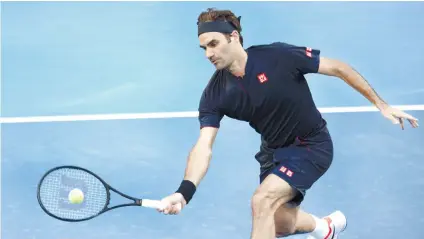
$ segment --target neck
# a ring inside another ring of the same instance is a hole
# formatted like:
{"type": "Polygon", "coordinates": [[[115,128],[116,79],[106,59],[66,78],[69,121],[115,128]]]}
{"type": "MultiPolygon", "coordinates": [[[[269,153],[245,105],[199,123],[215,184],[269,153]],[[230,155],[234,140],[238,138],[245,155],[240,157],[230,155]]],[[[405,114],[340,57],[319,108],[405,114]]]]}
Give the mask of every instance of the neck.
{"type": "Polygon", "coordinates": [[[246,51],[242,48],[240,48],[236,53],[234,62],[229,66],[228,70],[234,75],[239,77],[243,77],[245,74],[245,70],[248,56],[246,51]]]}

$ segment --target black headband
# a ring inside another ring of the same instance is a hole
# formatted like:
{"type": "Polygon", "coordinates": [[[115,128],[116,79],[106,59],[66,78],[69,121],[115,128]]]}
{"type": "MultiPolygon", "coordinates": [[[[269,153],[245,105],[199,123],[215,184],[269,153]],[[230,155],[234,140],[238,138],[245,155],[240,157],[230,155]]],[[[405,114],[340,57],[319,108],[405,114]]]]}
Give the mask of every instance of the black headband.
{"type": "MultiPolygon", "coordinates": [[[[237,30],[237,28],[230,22],[224,21],[218,20],[220,21],[214,21],[204,22],[198,23],[198,36],[204,33],[209,32],[216,32],[227,33],[231,33],[235,30],[237,30]]],[[[242,17],[238,17],[239,22],[241,18],[242,17]]]]}

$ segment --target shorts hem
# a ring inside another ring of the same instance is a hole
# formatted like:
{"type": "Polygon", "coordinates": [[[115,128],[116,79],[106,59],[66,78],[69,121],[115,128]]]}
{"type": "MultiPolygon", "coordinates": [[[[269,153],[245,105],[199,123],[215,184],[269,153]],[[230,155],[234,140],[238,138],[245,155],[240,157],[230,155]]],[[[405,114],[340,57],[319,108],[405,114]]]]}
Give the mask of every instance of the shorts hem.
{"type": "Polygon", "coordinates": [[[295,207],[300,206],[300,205],[303,201],[305,197],[307,189],[301,188],[300,186],[296,186],[290,179],[290,177],[283,173],[276,167],[271,169],[268,172],[264,173],[260,176],[260,183],[262,183],[265,178],[271,174],[273,174],[277,176],[283,180],[290,185],[291,188],[296,191],[296,194],[293,199],[288,202],[287,203],[294,206],[295,207]]]}

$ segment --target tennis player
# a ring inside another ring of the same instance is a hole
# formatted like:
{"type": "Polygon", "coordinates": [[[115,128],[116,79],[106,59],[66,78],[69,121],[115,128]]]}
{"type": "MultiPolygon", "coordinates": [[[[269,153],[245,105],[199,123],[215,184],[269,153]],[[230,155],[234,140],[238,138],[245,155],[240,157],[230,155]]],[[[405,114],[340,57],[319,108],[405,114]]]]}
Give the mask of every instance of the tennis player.
{"type": "Polygon", "coordinates": [[[251,200],[252,224],[251,239],[269,239],[307,232],[310,238],[323,239],[335,239],[346,228],[347,222],[345,215],[340,211],[336,211],[323,218],[319,218],[300,209],[300,205],[304,198],[306,192],[329,168],[333,159],[333,143],[325,121],[315,105],[305,77],[308,73],[317,73],[340,78],[365,97],[380,110],[381,114],[395,124],[400,124],[404,128],[404,119],[408,120],[413,128],[418,127],[417,119],[397,109],[391,107],[381,99],[362,76],[347,64],[337,60],[320,56],[320,50],[280,42],[254,46],[244,49],[240,19],[228,10],[209,9],[198,16],[198,38],[206,56],[217,69],[202,93],[199,106],[200,135],[197,142],[189,154],[184,178],[176,192],[162,199],[165,207],[159,211],[165,214],[178,214],[192,198],[200,182],[206,174],[212,154],[212,148],[223,116],[247,122],[261,135],[262,141],[259,152],[254,156],[260,165],[259,185],[251,200]]]}

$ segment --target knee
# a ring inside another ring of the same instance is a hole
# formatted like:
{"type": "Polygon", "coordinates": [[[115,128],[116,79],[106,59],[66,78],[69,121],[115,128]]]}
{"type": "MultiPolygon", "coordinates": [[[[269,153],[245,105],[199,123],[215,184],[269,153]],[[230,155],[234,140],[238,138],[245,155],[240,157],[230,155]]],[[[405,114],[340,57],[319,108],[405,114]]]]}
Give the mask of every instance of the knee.
{"type": "Polygon", "coordinates": [[[289,184],[284,182],[282,179],[275,175],[271,175],[266,178],[252,196],[251,205],[254,216],[269,216],[274,213],[283,204],[292,199],[293,190],[289,184]]]}
{"type": "Polygon", "coordinates": [[[263,190],[257,190],[252,197],[251,203],[251,207],[254,215],[258,216],[258,215],[275,211],[277,207],[275,206],[277,202],[279,199],[276,195],[269,191],[263,190]]]}

